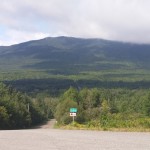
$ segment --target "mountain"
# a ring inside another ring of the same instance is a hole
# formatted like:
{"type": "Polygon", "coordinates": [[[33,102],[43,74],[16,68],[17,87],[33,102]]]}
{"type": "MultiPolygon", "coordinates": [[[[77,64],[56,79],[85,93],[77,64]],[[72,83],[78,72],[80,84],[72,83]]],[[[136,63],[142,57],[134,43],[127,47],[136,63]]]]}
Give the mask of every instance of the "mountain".
{"type": "Polygon", "coordinates": [[[44,39],[32,41],[10,46],[6,46],[0,47],[0,57],[1,61],[0,69],[12,69],[10,70],[17,69],[51,69],[57,71],[59,71],[65,68],[69,71],[69,69],[76,69],[77,73],[79,69],[79,71],[111,69],[130,68],[149,68],[150,60],[150,45],[140,44],[125,43],[105,40],[99,39],[87,39],[68,37],[56,37],[54,38],[50,37],[44,39]]]}
{"type": "Polygon", "coordinates": [[[71,86],[77,87],[79,89],[82,87],[91,87],[114,88],[150,88],[150,45],[146,44],[123,43],[123,42],[112,41],[100,39],[88,39],[69,37],[60,37],[50,37],[39,40],[30,41],[10,46],[0,46],[0,80],[5,82],[24,92],[31,93],[37,93],[40,91],[45,91],[50,92],[54,94],[71,86]]]}

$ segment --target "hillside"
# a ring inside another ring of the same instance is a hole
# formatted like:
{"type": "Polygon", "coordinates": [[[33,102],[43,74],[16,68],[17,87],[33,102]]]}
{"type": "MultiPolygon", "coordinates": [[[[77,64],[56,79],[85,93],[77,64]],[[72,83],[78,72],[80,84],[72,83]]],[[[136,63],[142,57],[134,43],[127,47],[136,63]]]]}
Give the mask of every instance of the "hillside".
{"type": "Polygon", "coordinates": [[[150,45],[143,45],[137,44],[125,43],[110,41],[99,39],[86,39],[67,37],[58,37],[54,38],[47,38],[39,40],[26,42],[19,44],[6,47],[0,47],[0,53],[1,65],[0,69],[30,69],[47,69],[53,70],[53,72],[61,71],[65,68],[69,73],[71,69],[76,69],[77,73],[81,71],[86,71],[110,69],[132,69],[136,68],[141,69],[148,68],[149,70],[150,45]]]}
{"type": "MultiPolygon", "coordinates": [[[[49,37],[44,39],[26,42],[10,46],[0,46],[0,79],[7,81],[11,80],[30,79],[40,79],[39,83],[41,83],[41,79],[56,79],[56,84],[62,80],[68,80],[69,84],[63,86],[67,86],[72,85],[70,80],[83,80],[87,83],[88,82],[93,83],[93,79],[98,85],[98,82],[122,82],[141,82],[150,81],[150,45],[142,44],[125,43],[121,42],[105,40],[101,39],[86,39],[70,37],[65,37],[49,37]]],[[[34,81],[34,84],[38,81],[34,81]]]]}

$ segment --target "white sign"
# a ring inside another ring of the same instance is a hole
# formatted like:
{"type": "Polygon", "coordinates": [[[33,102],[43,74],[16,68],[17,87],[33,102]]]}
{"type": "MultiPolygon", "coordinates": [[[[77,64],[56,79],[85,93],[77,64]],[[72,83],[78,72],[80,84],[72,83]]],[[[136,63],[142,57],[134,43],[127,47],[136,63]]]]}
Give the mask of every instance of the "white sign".
{"type": "Polygon", "coordinates": [[[76,116],[76,113],[70,113],[70,116],[76,116]]]}

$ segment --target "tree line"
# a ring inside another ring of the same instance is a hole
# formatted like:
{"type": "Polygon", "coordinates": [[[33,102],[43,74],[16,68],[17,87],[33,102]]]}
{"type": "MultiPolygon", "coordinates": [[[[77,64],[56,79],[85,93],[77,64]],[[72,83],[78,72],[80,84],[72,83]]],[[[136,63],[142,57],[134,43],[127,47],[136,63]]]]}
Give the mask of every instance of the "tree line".
{"type": "Polygon", "coordinates": [[[105,89],[120,89],[118,88],[125,89],[131,89],[129,90],[136,89],[149,89],[150,87],[150,82],[148,81],[137,81],[133,82],[127,81],[108,81],[92,80],[85,79],[81,80],[71,79],[63,79],[59,78],[55,77],[57,78],[38,79],[25,79],[8,81],[4,81],[2,82],[9,86],[10,85],[14,88],[24,93],[26,93],[31,96],[34,96],[41,92],[44,93],[44,92],[49,94],[51,96],[58,96],[60,95],[67,90],[70,86],[78,89],[82,89],[86,87],[89,88],[95,88],[95,87],[100,89],[104,88],[105,89]]]}

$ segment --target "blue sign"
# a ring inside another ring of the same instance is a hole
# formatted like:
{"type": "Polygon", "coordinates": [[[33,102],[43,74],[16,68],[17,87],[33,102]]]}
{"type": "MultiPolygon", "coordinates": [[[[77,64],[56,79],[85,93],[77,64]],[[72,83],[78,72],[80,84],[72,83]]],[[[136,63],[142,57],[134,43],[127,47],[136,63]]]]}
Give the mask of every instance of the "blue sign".
{"type": "Polygon", "coordinates": [[[76,113],[77,112],[77,108],[70,108],[70,112],[72,113],[76,113]]]}

